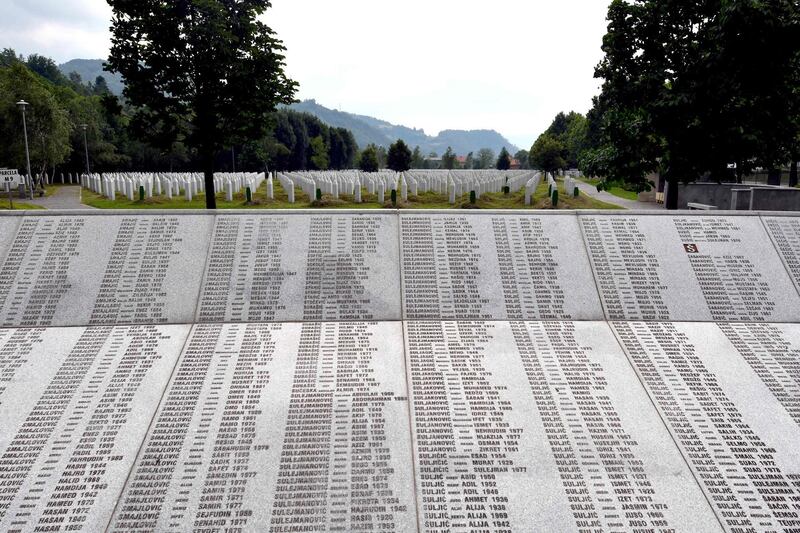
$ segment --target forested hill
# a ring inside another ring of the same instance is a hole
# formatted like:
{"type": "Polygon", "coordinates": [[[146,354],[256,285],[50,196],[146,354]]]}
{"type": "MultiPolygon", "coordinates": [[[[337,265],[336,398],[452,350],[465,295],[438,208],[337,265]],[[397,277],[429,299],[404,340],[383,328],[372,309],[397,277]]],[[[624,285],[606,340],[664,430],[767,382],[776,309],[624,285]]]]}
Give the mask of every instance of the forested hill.
{"type": "MultiPolygon", "coordinates": [[[[418,145],[424,154],[435,153],[442,155],[448,147],[452,147],[456,154],[465,155],[471,152],[476,153],[482,148],[489,148],[498,154],[504,146],[513,155],[519,149],[495,130],[444,130],[436,136],[429,136],[422,130],[394,124],[372,117],[333,110],[325,107],[311,99],[289,106],[294,110],[314,115],[329,126],[344,128],[352,131],[359,146],[364,149],[370,143],[380,146],[387,147],[397,139],[403,139],[412,149],[418,145]]],[[[120,76],[103,70],[104,59],[73,59],[59,66],[59,70],[66,76],[74,72],[80,75],[83,82],[94,82],[97,76],[103,76],[111,92],[121,96],[124,85],[120,76]]]]}
{"type": "Polygon", "coordinates": [[[121,95],[124,87],[121,76],[116,73],[111,73],[103,70],[104,59],[73,59],[63,64],[59,65],[59,70],[66,76],[74,72],[80,75],[83,82],[94,82],[98,76],[103,76],[107,83],[109,90],[116,95],[121,95]]]}
{"type": "Polygon", "coordinates": [[[330,126],[345,128],[353,132],[358,144],[362,148],[371,143],[381,146],[387,147],[397,139],[403,139],[412,149],[418,145],[424,154],[434,152],[441,156],[449,146],[458,154],[465,155],[471,152],[477,153],[481,148],[490,148],[497,154],[504,146],[513,155],[519,149],[494,130],[444,130],[434,137],[425,134],[424,130],[395,125],[372,117],[333,110],[320,105],[311,99],[291,105],[291,109],[312,114],[330,126]]]}

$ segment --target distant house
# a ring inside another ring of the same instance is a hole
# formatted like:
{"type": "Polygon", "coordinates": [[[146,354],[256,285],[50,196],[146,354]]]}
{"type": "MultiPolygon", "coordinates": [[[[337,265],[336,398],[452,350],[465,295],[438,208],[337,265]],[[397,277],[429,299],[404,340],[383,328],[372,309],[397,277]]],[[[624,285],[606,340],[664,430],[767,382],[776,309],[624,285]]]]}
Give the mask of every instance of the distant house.
{"type": "Polygon", "coordinates": [[[456,166],[459,168],[465,168],[467,160],[467,156],[456,156],[456,166]]]}
{"type": "Polygon", "coordinates": [[[521,164],[519,160],[515,158],[512,158],[511,161],[510,169],[513,170],[517,170],[521,169],[521,164]]]}

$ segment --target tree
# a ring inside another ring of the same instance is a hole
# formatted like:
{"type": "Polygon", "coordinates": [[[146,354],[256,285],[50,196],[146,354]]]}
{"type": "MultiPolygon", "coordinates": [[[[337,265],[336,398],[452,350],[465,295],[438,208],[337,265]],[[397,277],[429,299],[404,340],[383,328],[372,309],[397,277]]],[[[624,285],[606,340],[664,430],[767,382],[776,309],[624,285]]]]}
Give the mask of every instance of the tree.
{"type": "Polygon", "coordinates": [[[420,147],[416,146],[414,150],[412,155],[411,168],[417,169],[421,169],[425,168],[425,159],[421,152],[420,147]]]}
{"type": "Polygon", "coordinates": [[[473,152],[469,152],[466,157],[465,160],[464,165],[464,169],[474,169],[474,163],[475,165],[473,152]]]}
{"type": "Polygon", "coordinates": [[[183,0],[179,2],[163,2],[159,0],[108,0],[112,10],[112,45],[107,68],[123,75],[126,84],[124,96],[139,107],[133,120],[163,146],[185,136],[186,143],[199,151],[205,176],[206,206],[211,209],[216,207],[214,183],[214,158],[217,151],[236,142],[260,137],[266,132],[268,115],[281,103],[291,103],[298,85],[284,74],[284,46],[271,29],[258,19],[270,5],[267,0],[183,0]]]}
{"type": "Polygon", "coordinates": [[[511,158],[509,153],[504,146],[501,151],[496,164],[496,168],[499,170],[509,170],[511,167],[511,158]]]}
{"type": "Polygon", "coordinates": [[[327,170],[329,164],[328,153],[328,149],[322,136],[317,136],[312,138],[310,144],[311,154],[312,154],[310,159],[311,165],[314,170],[327,170]]]}
{"type": "Polygon", "coordinates": [[[456,155],[452,148],[448,146],[448,147],[445,153],[442,157],[442,164],[444,169],[452,170],[455,166],[456,160],[456,155]]]}
{"type": "Polygon", "coordinates": [[[26,66],[35,73],[54,84],[63,84],[67,81],[54,61],[50,58],[37,54],[33,54],[27,57],[26,66]]]}
{"type": "Polygon", "coordinates": [[[488,169],[492,167],[496,161],[495,154],[491,149],[487,148],[483,148],[478,151],[478,157],[475,168],[480,169],[488,169]]]}
{"type": "Polygon", "coordinates": [[[369,144],[361,154],[359,164],[360,170],[364,172],[377,172],[379,168],[377,149],[374,144],[369,144]]]}
{"type": "Polygon", "coordinates": [[[520,167],[522,169],[530,169],[529,160],[529,151],[522,149],[517,152],[514,157],[516,159],[519,161],[520,167]]]}
{"type": "Polygon", "coordinates": [[[387,161],[388,157],[388,152],[384,146],[376,146],[376,152],[379,168],[386,168],[387,161]]]}
{"type": "Polygon", "coordinates": [[[530,162],[532,167],[541,170],[545,172],[554,173],[558,170],[564,168],[566,163],[563,157],[565,151],[565,147],[557,138],[550,134],[546,133],[539,137],[530,150],[530,162]]]}
{"type": "Polygon", "coordinates": [[[42,174],[49,168],[62,163],[71,152],[70,138],[73,128],[68,112],[61,106],[54,95],[52,86],[32,72],[22,63],[17,62],[8,68],[0,68],[0,138],[5,139],[0,145],[0,160],[18,169],[25,169],[25,153],[22,118],[16,102],[25,99],[30,105],[26,111],[26,117],[32,172],[42,174]]]}
{"type": "Polygon", "coordinates": [[[389,147],[387,158],[387,167],[397,172],[405,172],[411,168],[412,159],[412,155],[410,150],[403,140],[399,139],[389,147]]]}
{"type": "MultiPolygon", "coordinates": [[[[728,164],[735,164],[738,179],[755,164],[774,170],[791,158],[796,146],[800,108],[800,52],[796,43],[800,24],[797,3],[790,0],[709,2],[634,0],[614,0],[608,10],[609,27],[603,43],[605,57],[594,74],[605,81],[587,125],[588,149],[580,160],[583,168],[612,180],[625,180],[639,189],[647,187],[646,174],[658,169],[670,184],[669,191],[675,193],[678,181],[691,181],[706,173],[717,179],[728,179],[728,164]]],[[[676,208],[677,196],[668,193],[667,208],[676,208]]]]}

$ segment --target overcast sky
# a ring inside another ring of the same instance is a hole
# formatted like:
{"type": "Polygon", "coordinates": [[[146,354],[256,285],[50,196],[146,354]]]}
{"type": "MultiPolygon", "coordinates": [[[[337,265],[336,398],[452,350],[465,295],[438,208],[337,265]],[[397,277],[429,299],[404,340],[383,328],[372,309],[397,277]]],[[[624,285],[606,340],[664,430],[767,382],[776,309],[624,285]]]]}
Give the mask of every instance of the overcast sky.
{"type": "MultiPolygon", "coordinates": [[[[299,98],[313,98],[326,107],[372,116],[435,134],[442,129],[496,129],[520,147],[528,148],[559,110],[587,112],[600,86],[592,71],[602,56],[600,48],[606,25],[605,17],[608,0],[407,0],[401,3],[378,0],[275,0],[264,19],[286,43],[288,74],[300,83],[299,98]]],[[[110,10],[104,0],[0,0],[0,48],[11,47],[23,54],[40,53],[61,62],[75,58],[105,58],[108,51],[110,10]]]]}

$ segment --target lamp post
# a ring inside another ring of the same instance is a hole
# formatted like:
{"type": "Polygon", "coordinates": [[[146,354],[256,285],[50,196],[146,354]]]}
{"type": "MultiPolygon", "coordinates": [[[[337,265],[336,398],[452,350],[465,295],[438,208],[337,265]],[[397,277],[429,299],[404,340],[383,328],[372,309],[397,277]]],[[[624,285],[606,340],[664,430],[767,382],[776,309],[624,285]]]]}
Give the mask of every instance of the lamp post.
{"type": "Polygon", "coordinates": [[[20,108],[22,112],[25,146],[26,155],[27,173],[26,179],[28,184],[30,199],[33,199],[33,183],[31,171],[27,132],[26,119],[26,108],[29,104],[25,100],[20,100],[17,104],[20,108]]]}
{"type": "Polygon", "coordinates": [[[83,131],[85,151],[86,170],[87,178],[88,179],[90,172],[88,149],[87,131],[88,125],[86,124],[80,124],[83,131]]]}

